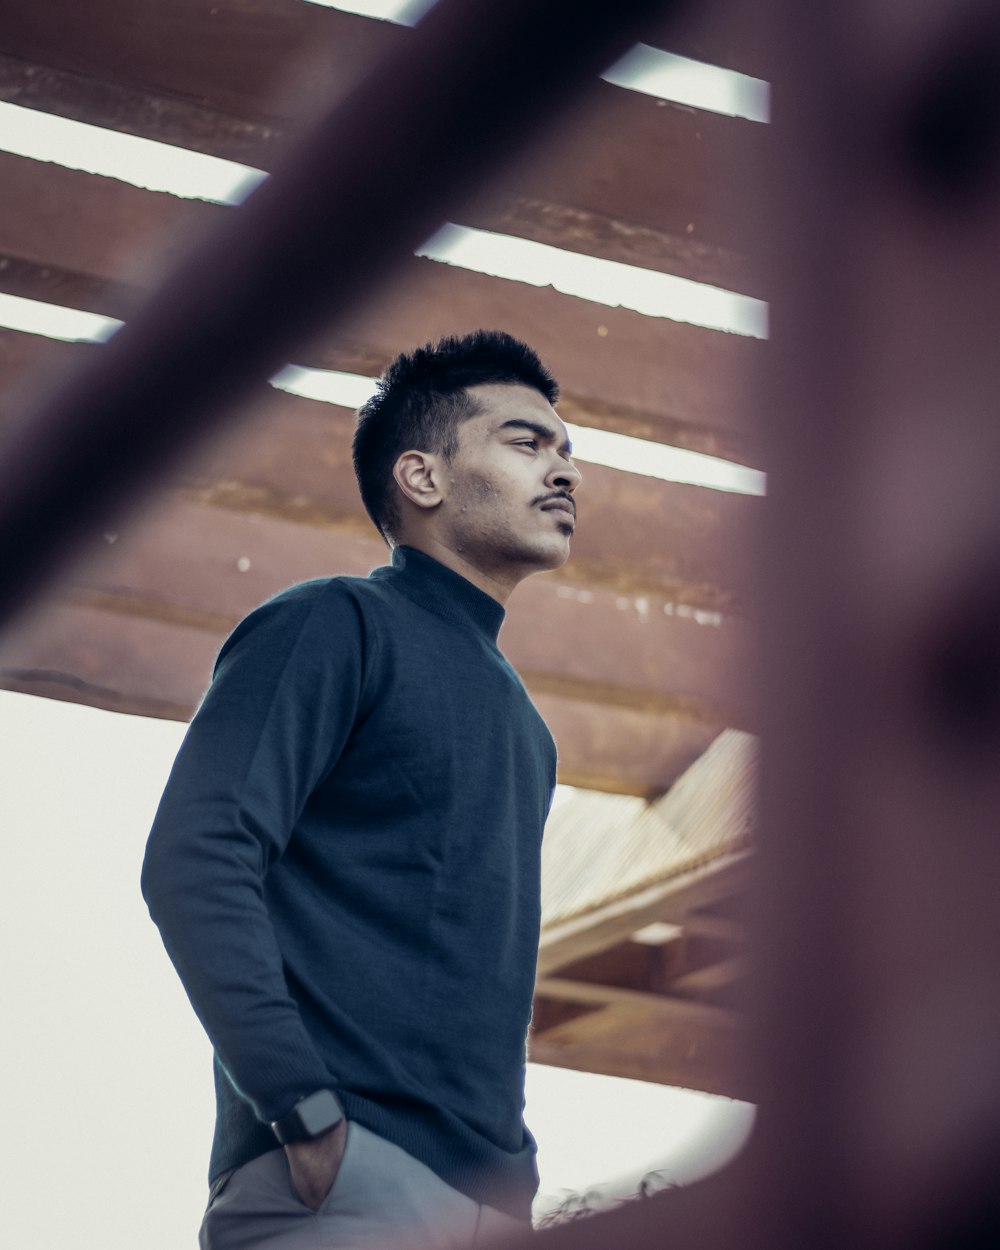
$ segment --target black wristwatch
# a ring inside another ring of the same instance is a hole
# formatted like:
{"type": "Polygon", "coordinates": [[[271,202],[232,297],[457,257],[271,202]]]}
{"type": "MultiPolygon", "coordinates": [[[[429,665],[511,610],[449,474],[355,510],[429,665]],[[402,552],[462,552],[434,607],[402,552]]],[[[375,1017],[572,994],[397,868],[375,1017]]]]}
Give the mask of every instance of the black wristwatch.
{"type": "Polygon", "coordinates": [[[272,1129],[281,1144],[318,1138],[333,1129],[344,1117],[344,1111],[335,1095],[329,1089],[321,1089],[301,1099],[290,1112],[271,1124],[272,1129]]]}

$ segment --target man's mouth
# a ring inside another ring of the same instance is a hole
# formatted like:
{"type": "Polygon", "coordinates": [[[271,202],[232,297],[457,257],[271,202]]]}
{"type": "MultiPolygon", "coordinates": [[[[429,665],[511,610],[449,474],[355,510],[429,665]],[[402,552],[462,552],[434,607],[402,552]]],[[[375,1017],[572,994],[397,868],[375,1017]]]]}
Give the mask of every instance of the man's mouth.
{"type": "Polygon", "coordinates": [[[547,502],[541,505],[542,510],[547,511],[558,511],[567,515],[575,524],[575,508],[572,502],[567,499],[555,499],[547,502]]]}

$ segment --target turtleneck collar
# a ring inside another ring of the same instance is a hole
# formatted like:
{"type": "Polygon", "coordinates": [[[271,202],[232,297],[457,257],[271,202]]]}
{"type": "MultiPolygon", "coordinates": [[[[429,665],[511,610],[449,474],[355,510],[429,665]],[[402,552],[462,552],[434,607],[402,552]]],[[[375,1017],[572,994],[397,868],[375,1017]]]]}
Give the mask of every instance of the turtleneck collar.
{"type": "Polygon", "coordinates": [[[442,618],[471,628],[495,644],[506,613],[501,604],[462,576],[428,555],[411,547],[398,546],[393,550],[391,566],[376,568],[370,575],[373,579],[386,580],[414,602],[442,618]]]}

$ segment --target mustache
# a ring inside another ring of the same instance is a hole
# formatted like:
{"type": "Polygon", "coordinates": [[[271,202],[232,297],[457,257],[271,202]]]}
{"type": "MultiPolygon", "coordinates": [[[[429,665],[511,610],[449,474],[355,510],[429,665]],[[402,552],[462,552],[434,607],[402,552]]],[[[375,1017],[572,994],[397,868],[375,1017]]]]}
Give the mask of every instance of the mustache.
{"type": "Polygon", "coordinates": [[[560,491],[552,494],[540,497],[533,501],[534,505],[541,506],[545,504],[558,501],[567,503],[571,509],[575,518],[577,512],[575,501],[571,495],[564,491],[560,491]]]}

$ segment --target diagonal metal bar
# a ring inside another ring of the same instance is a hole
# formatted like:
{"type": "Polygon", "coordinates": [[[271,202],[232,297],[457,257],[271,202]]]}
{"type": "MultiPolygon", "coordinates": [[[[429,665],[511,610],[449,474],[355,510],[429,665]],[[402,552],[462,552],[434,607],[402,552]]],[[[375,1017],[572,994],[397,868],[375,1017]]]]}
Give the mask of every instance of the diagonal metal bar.
{"type": "Polygon", "coordinates": [[[440,0],[409,39],[327,115],[215,236],[200,245],[138,315],[109,342],[83,374],[21,419],[0,455],[0,624],[49,579],[74,551],[221,419],[286,362],[296,343],[344,318],[502,162],[526,144],[604,68],[629,48],[652,11],[681,11],[681,0],[593,0],[440,0]]]}

